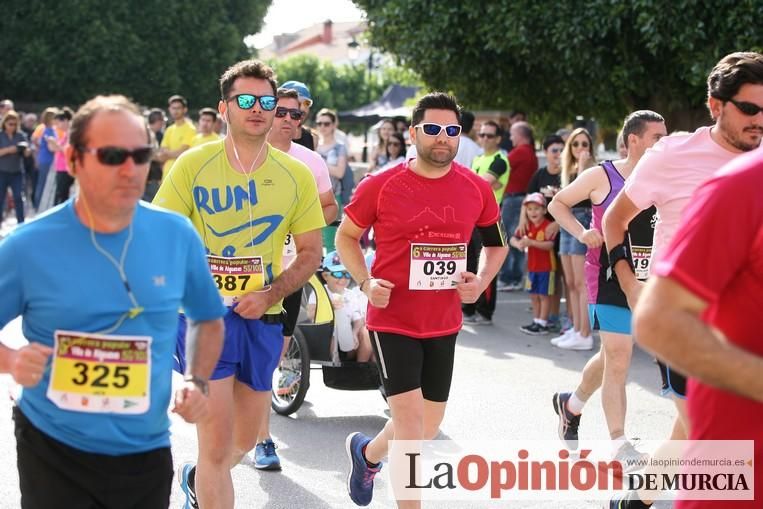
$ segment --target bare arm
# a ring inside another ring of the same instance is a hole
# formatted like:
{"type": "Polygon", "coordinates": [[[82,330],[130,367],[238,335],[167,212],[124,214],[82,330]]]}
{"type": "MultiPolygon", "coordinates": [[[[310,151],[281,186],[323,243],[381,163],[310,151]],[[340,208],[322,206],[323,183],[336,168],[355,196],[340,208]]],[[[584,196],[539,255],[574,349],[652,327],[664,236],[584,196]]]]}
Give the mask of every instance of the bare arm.
{"type": "Polygon", "coordinates": [[[222,319],[202,321],[194,321],[188,320],[188,325],[186,333],[186,375],[192,375],[208,381],[214,369],[222,350],[224,334],[224,327],[222,319]]]}
{"type": "MultiPolygon", "coordinates": [[[[642,211],[630,199],[625,192],[621,192],[610,205],[603,217],[603,225],[602,225],[607,252],[624,241],[629,223],[642,211]]],[[[643,284],[637,279],[627,260],[619,260],[613,268],[620,286],[627,298],[632,310],[635,306],[643,284]]]]}
{"type": "Polygon", "coordinates": [[[338,213],[338,205],[333,192],[330,190],[319,195],[321,205],[325,223],[329,225],[336,220],[338,213]]]}
{"type": "Polygon", "coordinates": [[[595,167],[580,174],[576,180],[556,194],[548,206],[549,213],[554,217],[555,221],[571,235],[588,246],[594,248],[600,246],[603,240],[598,232],[583,225],[576,219],[571,210],[574,205],[582,201],[593,198],[593,193],[601,183],[601,179],[606,177],[602,171],[596,171],[595,167]]]}
{"type": "Polygon", "coordinates": [[[337,165],[331,165],[327,164],[330,175],[336,178],[340,179],[343,177],[346,170],[347,162],[347,156],[340,156],[337,160],[337,165]]]}
{"type": "Polygon", "coordinates": [[[372,306],[382,308],[387,307],[394,284],[387,280],[376,278],[371,278],[359,242],[360,238],[365,230],[357,225],[346,215],[342,221],[336,235],[336,244],[337,250],[344,265],[353,277],[360,285],[360,290],[366,294],[372,306]]]}
{"type": "Polygon", "coordinates": [[[290,266],[274,279],[271,285],[270,295],[271,305],[292,293],[304,285],[320,266],[322,251],[322,231],[318,229],[307,232],[293,235],[297,254],[290,266]]]}
{"type": "Polygon", "coordinates": [[[483,247],[480,257],[477,275],[484,283],[481,287],[480,294],[487,288],[498,273],[508,253],[508,246],[492,246],[490,247],[483,247]]]}
{"type": "Polygon", "coordinates": [[[554,240],[547,240],[541,241],[533,239],[527,239],[527,246],[543,250],[549,251],[553,249],[554,245],[554,240]]]}
{"type": "Polygon", "coordinates": [[[712,329],[699,318],[708,304],[670,278],[653,276],[643,289],[643,295],[634,311],[634,336],[642,346],[682,372],[706,383],[735,393],[763,403],[763,358],[743,350],[728,342],[719,331],[712,329]]]}

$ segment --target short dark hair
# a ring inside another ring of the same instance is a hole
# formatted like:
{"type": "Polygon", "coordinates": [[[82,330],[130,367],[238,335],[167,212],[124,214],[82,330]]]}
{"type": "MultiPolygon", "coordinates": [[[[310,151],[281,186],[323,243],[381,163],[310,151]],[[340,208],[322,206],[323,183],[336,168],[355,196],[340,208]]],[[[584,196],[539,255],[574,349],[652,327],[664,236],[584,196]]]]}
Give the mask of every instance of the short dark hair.
{"type": "Polygon", "coordinates": [[[546,151],[552,145],[556,144],[560,144],[564,145],[565,142],[561,136],[554,134],[545,137],[542,143],[543,150],[546,151]]]}
{"type": "Polygon", "coordinates": [[[503,135],[502,129],[498,123],[492,120],[488,120],[484,122],[483,121],[482,126],[491,126],[495,128],[495,132],[498,136],[502,136],[502,133],[503,135]]]}
{"type": "Polygon", "coordinates": [[[147,118],[147,123],[152,124],[159,120],[165,120],[166,117],[164,111],[158,108],[154,108],[149,111],[147,118]]]}
{"type": "Polygon", "coordinates": [[[651,110],[638,110],[628,115],[625,119],[621,132],[623,142],[627,150],[628,147],[628,138],[631,133],[637,136],[642,136],[649,122],[657,122],[664,123],[665,121],[661,115],[651,110]]]}
{"type": "Polygon", "coordinates": [[[241,77],[246,77],[267,80],[271,86],[274,96],[277,92],[277,85],[276,76],[272,68],[261,61],[253,59],[238,62],[227,69],[222,75],[219,80],[221,98],[224,100],[228,99],[228,95],[233,86],[234,82],[241,77]]]}
{"type": "Polygon", "coordinates": [[[188,104],[186,98],[180,95],[176,94],[171,96],[168,100],[168,106],[170,106],[174,103],[176,102],[180,102],[183,106],[187,108],[188,104]]]}
{"type": "Polygon", "coordinates": [[[144,120],[140,110],[137,105],[122,95],[99,95],[89,100],[81,106],[73,117],[69,133],[69,143],[79,152],[81,148],[87,146],[87,137],[89,125],[96,114],[102,111],[122,111],[133,114],[139,117],[143,122],[146,129],[147,141],[150,145],[152,139],[150,131],[144,120]]]}
{"type": "Polygon", "coordinates": [[[763,84],[763,54],[752,52],[736,52],[725,56],[717,63],[710,73],[707,80],[708,90],[708,96],[724,101],[731,99],[737,94],[743,84],[763,84]]]}
{"type": "Polygon", "coordinates": [[[416,126],[422,121],[426,110],[431,109],[449,110],[455,113],[459,124],[461,119],[461,109],[457,102],[455,97],[443,92],[433,92],[421,97],[414,107],[412,114],[412,125],[416,126]]]}
{"type": "Polygon", "coordinates": [[[276,92],[277,99],[286,98],[296,99],[299,103],[299,96],[297,91],[293,89],[282,88],[278,88],[276,92]]]}
{"type": "Polygon", "coordinates": [[[199,118],[200,118],[205,115],[209,115],[213,118],[213,122],[217,120],[218,115],[217,111],[211,108],[207,107],[200,109],[198,113],[199,118]]]}
{"type": "Polygon", "coordinates": [[[515,116],[522,116],[523,120],[526,120],[527,116],[526,114],[527,113],[522,110],[511,110],[509,113],[509,118],[511,118],[515,116]]]}
{"type": "Polygon", "coordinates": [[[472,129],[475,121],[475,117],[473,113],[469,111],[462,111],[461,113],[460,124],[464,133],[465,134],[469,133],[472,129]]]}

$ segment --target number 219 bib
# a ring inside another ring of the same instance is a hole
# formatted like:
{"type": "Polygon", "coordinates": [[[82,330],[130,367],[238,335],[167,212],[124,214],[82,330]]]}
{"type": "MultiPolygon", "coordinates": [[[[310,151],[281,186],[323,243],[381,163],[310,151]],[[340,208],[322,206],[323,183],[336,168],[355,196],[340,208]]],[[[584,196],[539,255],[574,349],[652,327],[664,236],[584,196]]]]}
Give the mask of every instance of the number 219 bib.
{"type": "Polygon", "coordinates": [[[72,411],[97,413],[144,414],[150,406],[151,354],[151,336],[121,336],[57,330],[54,336],[54,349],[50,380],[47,392],[47,398],[60,408],[72,411]]]}
{"type": "Polygon", "coordinates": [[[461,273],[467,271],[466,260],[467,256],[466,244],[411,244],[409,290],[441,290],[454,288],[461,280],[461,273]]]}

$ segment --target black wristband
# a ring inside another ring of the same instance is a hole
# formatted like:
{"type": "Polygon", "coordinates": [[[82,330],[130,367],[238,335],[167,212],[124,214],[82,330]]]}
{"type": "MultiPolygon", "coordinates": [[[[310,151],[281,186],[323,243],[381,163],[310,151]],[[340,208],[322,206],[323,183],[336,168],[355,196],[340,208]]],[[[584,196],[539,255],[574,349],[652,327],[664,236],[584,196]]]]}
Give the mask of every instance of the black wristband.
{"type": "Polygon", "coordinates": [[[629,244],[623,241],[608,252],[609,265],[608,274],[610,278],[615,278],[616,274],[614,269],[617,262],[621,260],[624,260],[628,262],[628,266],[635,275],[635,271],[633,267],[631,254],[629,244]]]}

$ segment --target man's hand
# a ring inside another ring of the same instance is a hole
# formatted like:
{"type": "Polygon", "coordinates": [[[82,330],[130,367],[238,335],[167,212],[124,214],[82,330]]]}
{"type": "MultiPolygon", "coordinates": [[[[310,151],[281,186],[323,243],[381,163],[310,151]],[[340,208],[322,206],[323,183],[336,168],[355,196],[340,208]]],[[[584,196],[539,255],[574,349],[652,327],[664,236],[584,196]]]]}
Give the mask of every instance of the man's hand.
{"type": "Polygon", "coordinates": [[[176,391],[174,401],[172,412],[179,414],[187,423],[195,423],[202,419],[206,414],[208,409],[208,399],[193,382],[186,381],[181,388],[176,391]]]}
{"type": "Polygon", "coordinates": [[[53,348],[34,342],[25,346],[14,352],[9,371],[15,381],[22,386],[30,388],[35,386],[40,382],[49,358],[53,352],[53,348]]]}
{"type": "Polygon", "coordinates": [[[395,285],[389,281],[375,278],[368,279],[367,289],[364,292],[368,298],[370,304],[375,307],[381,308],[385,308],[388,306],[391,292],[395,285]]]}
{"type": "Polygon", "coordinates": [[[456,285],[456,289],[459,295],[461,302],[465,304],[470,304],[476,302],[482,292],[481,288],[482,280],[480,277],[470,272],[461,272],[462,281],[456,285]]]}
{"type": "Polygon", "coordinates": [[[248,319],[260,319],[273,304],[270,302],[269,287],[265,287],[269,289],[251,292],[244,295],[233,308],[233,311],[238,314],[243,318],[248,319]]]}
{"type": "Polygon", "coordinates": [[[578,240],[589,248],[596,248],[600,247],[603,243],[603,238],[601,234],[598,230],[594,229],[587,229],[579,236],[578,240]]]}

